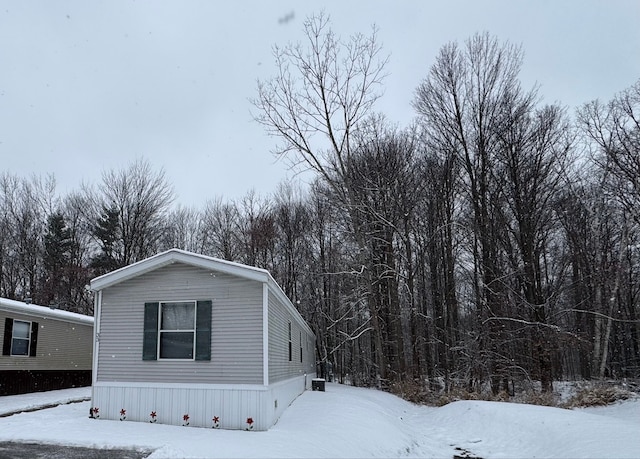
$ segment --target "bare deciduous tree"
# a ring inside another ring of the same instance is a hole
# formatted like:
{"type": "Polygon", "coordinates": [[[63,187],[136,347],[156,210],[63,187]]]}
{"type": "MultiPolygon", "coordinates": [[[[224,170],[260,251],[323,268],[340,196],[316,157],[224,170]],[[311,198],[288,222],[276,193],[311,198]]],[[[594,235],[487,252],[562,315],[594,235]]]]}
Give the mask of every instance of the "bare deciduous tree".
{"type": "Polygon", "coordinates": [[[292,152],[295,158],[288,157],[295,163],[303,163],[320,174],[331,185],[346,174],[345,162],[351,153],[353,145],[353,136],[364,119],[371,114],[373,106],[382,93],[382,81],[384,77],[384,68],[388,58],[382,54],[381,46],[377,41],[375,28],[370,36],[356,34],[346,41],[336,36],[330,28],[329,18],[321,14],[307,19],[304,24],[306,46],[289,44],[284,47],[274,47],[274,55],[278,74],[269,80],[258,82],[258,97],[252,101],[258,111],[256,118],[271,134],[278,137],[282,142],[274,152],[281,155],[292,152]]]}
{"type": "MultiPolygon", "coordinates": [[[[126,168],[118,170],[110,170],[103,172],[102,183],[98,186],[98,190],[94,197],[95,207],[99,213],[107,209],[113,209],[117,212],[118,220],[118,252],[115,256],[119,266],[123,266],[140,260],[155,253],[164,230],[164,218],[174,197],[173,187],[168,183],[163,170],[155,171],[147,160],[137,160],[126,168]]],[[[94,221],[98,220],[97,214],[94,221]]]]}
{"type": "Polygon", "coordinates": [[[201,213],[196,207],[190,207],[179,206],[167,213],[164,226],[165,230],[162,236],[160,247],[165,250],[172,248],[176,248],[197,253],[204,253],[203,232],[203,221],[201,213]]]}
{"type": "MultiPolygon", "coordinates": [[[[509,344],[507,323],[515,312],[515,298],[523,298],[532,315],[525,320],[545,325],[547,301],[550,293],[545,289],[542,262],[545,252],[544,243],[551,213],[550,199],[558,188],[558,178],[568,147],[562,137],[567,125],[559,108],[551,107],[536,111],[536,90],[524,91],[518,79],[522,58],[521,48],[508,44],[501,44],[487,33],[475,35],[461,48],[453,42],[442,49],[428,76],[418,88],[414,105],[422,117],[427,130],[428,142],[435,150],[452,157],[461,164],[463,192],[469,210],[470,246],[473,257],[475,303],[481,319],[479,333],[484,371],[489,376],[493,391],[509,390],[508,376],[515,348],[509,344]],[[511,267],[506,262],[514,260],[511,267]]],[[[551,390],[551,360],[546,339],[540,336],[535,339],[544,391],[551,390]]]]}
{"type": "MultiPolygon", "coordinates": [[[[317,172],[331,190],[337,202],[346,210],[353,235],[357,243],[358,253],[361,257],[370,249],[365,228],[360,227],[357,212],[359,203],[352,187],[347,186],[349,164],[357,143],[355,139],[359,130],[363,129],[376,101],[380,97],[385,65],[387,61],[377,40],[375,28],[370,37],[358,34],[345,41],[336,36],[329,27],[329,18],[322,14],[308,18],[304,24],[306,45],[288,45],[283,48],[275,47],[274,52],[278,74],[270,80],[258,83],[258,96],[253,102],[258,111],[256,118],[272,134],[278,137],[282,142],[276,150],[277,154],[294,153],[294,163],[302,163],[317,172]]],[[[375,332],[377,369],[382,379],[386,379],[387,367],[380,333],[381,325],[377,322],[374,326],[375,332]]],[[[370,313],[375,320],[379,316],[372,300],[370,313]]],[[[357,266],[364,266],[367,262],[362,258],[357,261],[357,266]]],[[[375,287],[371,281],[369,285],[370,294],[375,287]]]]}
{"type": "Polygon", "coordinates": [[[239,237],[237,233],[239,225],[239,213],[237,208],[234,203],[224,203],[220,197],[206,202],[203,212],[203,220],[202,235],[203,253],[231,261],[240,261],[240,256],[239,237]]]}

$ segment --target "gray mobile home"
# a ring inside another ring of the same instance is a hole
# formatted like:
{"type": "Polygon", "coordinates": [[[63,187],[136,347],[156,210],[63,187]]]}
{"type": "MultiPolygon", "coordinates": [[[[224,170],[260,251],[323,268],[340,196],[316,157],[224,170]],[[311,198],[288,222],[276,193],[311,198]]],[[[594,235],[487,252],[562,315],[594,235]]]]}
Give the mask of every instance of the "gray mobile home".
{"type": "Polygon", "coordinates": [[[2,355],[0,355],[0,395],[9,395],[74,387],[89,386],[91,382],[93,339],[93,317],[3,298],[0,298],[0,342],[2,346],[2,355]]]}
{"type": "Polygon", "coordinates": [[[91,280],[91,287],[95,292],[95,332],[92,404],[95,414],[101,418],[172,424],[237,429],[268,430],[295,398],[310,386],[315,373],[315,335],[269,273],[265,270],[188,252],[173,249],[91,280]]]}

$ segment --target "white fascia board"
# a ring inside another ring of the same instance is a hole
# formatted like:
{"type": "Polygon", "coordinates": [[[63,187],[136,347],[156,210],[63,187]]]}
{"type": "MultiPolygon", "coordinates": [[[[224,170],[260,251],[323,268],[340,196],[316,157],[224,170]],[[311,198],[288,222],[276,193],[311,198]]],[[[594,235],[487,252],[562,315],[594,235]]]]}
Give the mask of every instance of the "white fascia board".
{"type": "Polygon", "coordinates": [[[57,309],[52,309],[48,307],[33,304],[29,304],[22,302],[4,298],[0,298],[0,310],[34,317],[35,318],[43,318],[56,320],[73,323],[93,326],[94,322],[94,317],[57,309]]]}
{"type": "Polygon", "coordinates": [[[94,298],[94,326],[93,333],[92,376],[92,384],[91,397],[92,403],[95,399],[94,387],[97,381],[98,369],[98,365],[100,329],[100,323],[102,307],[102,292],[96,292],[94,298]]]}
{"type": "Polygon", "coordinates": [[[176,262],[181,262],[205,269],[213,270],[219,272],[261,282],[265,282],[270,275],[266,270],[237,263],[206,256],[178,250],[174,248],[174,258],[176,262]]]}
{"type": "Polygon", "coordinates": [[[168,252],[164,252],[146,259],[118,269],[93,279],[90,282],[91,290],[98,291],[115,284],[124,281],[165,265],[169,264],[171,261],[164,255],[168,252]]]}
{"type": "Polygon", "coordinates": [[[220,272],[256,281],[265,282],[269,276],[269,272],[265,270],[207,256],[193,253],[177,249],[171,249],[146,259],[132,264],[96,278],[91,281],[91,289],[97,291],[154,270],[167,265],[178,262],[209,270],[220,272]]]}
{"type": "Polygon", "coordinates": [[[263,289],[263,317],[262,321],[263,329],[263,384],[268,387],[269,383],[269,314],[269,288],[268,283],[262,283],[263,289]]]}

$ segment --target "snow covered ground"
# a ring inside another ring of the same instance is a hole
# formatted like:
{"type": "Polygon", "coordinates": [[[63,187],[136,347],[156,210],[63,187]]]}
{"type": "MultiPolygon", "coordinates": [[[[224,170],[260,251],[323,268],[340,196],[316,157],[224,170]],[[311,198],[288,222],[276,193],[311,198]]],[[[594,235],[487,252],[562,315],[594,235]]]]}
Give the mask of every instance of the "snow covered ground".
{"type": "MultiPolygon", "coordinates": [[[[479,456],[485,458],[637,458],[640,454],[640,398],[605,407],[571,410],[500,402],[458,401],[440,408],[416,406],[392,395],[375,390],[328,384],[325,392],[304,392],[287,410],[276,425],[267,432],[231,431],[119,421],[93,420],[88,418],[89,402],[72,403],[52,408],[0,417],[0,441],[23,441],[103,448],[129,448],[154,450],[150,458],[251,457],[396,457],[452,458],[454,454],[479,456]]],[[[87,398],[91,392],[88,388],[17,396],[0,397],[0,415],[20,409],[87,398]]]]}

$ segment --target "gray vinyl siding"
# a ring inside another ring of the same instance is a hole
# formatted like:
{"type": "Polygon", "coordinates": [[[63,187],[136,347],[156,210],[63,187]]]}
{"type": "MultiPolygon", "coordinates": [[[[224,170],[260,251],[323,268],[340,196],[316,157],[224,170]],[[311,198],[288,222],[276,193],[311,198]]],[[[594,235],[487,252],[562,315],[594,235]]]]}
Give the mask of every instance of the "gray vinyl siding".
{"type": "Polygon", "coordinates": [[[0,355],[0,370],[91,370],[92,366],[93,336],[93,326],[38,316],[34,316],[8,311],[0,310],[0,347],[4,339],[4,328],[5,318],[30,322],[37,322],[39,327],[35,357],[19,356],[6,356],[0,355]]]}
{"type": "Polygon", "coordinates": [[[174,263],[104,289],[102,293],[97,381],[177,383],[222,383],[263,384],[262,333],[262,283],[179,263],[174,263]],[[212,300],[211,361],[142,361],[142,355],[145,302],[168,301],[174,300],[212,300]]]}
{"type": "Polygon", "coordinates": [[[269,384],[315,372],[315,365],[314,348],[313,337],[301,325],[300,319],[293,316],[287,308],[277,298],[271,291],[269,297],[269,324],[268,328],[269,340],[269,384]],[[292,358],[289,362],[289,339],[288,326],[291,322],[292,334],[291,338],[292,344],[292,358]],[[302,363],[300,357],[301,347],[303,352],[302,363]],[[300,347],[300,338],[301,334],[303,343],[300,347]]]}

